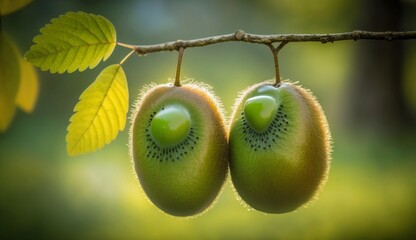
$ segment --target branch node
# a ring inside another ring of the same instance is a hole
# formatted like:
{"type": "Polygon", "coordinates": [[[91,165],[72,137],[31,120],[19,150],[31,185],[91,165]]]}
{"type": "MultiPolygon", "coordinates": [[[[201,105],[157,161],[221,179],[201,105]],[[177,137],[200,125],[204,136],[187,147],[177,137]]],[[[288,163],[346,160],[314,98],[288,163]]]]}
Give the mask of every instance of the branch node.
{"type": "Polygon", "coordinates": [[[334,37],[329,34],[326,35],[321,37],[321,43],[325,44],[326,43],[330,43],[328,42],[333,43],[334,41],[334,37]]]}
{"type": "Polygon", "coordinates": [[[145,51],[138,47],[137,46],[134,50],[138,53],[139,56],[147,54],[146,53],[146,51],[145,51]]]}
{"type": "Polygon", "coordinates": [[[393,37],[394,33],[390,31],[386,32],[387,35],[386,38],[388,41],[392,41],[393,39],[393,37]]]}
{"type": "Polygon", "coordinates": [[[238,40],[242,40],[244,38],[245,34],[246,33],[242,30],[237,30],[234,35],[236,36],[234,37],[238,40]]]}
{"type": "Polygon", "coordinates": [[[184,41],[180,39],[176,41],[175,44],[176,50],[180,51],[181,48],[184,48],[184,41]]]}
{"type": "Polygon", "coordinates": [[[360,30],[354,30],[352,33],[353,40],[356,41],[362,36],[363,32],[360,30]]]}

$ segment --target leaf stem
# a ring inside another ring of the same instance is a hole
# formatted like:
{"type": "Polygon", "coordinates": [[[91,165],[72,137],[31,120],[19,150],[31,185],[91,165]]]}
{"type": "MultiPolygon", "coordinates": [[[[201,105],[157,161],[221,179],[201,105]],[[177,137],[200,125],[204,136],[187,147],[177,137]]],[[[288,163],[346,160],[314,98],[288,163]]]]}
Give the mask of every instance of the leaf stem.
{"type": "Polygon", "coordinates": [[[135,46],[133,45],[123,43],[119,42],[116,42],[116,44],[122,47],[128,48],[131,49],[136,50],[135,46]]]}
{"type": "Polygon", "coordinates": [[[131,58],[129,57],[137,51],[133,50],[129,52],[122,60],[119,64],[121,65],[129,58],[131,58]]]}

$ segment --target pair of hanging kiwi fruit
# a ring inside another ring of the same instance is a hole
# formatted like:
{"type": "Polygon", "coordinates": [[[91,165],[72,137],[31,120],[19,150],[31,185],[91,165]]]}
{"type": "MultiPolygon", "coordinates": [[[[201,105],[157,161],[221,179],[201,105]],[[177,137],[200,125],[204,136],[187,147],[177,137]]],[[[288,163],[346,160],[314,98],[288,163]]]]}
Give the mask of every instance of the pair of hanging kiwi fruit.
{"type": "Polygon", "coordinates": [[[328,175],[330,157],[330,134],[326,118],[320,105],[310,91],[288,81],[280,82],[266,81],[247,88],[236,101],[229,127],[225,120],[221,103],[206,84],[191,82],[181,85],[179,81],[180,62],[179,59],[175,84],[152,85],[145,87],[136,104],[136,109],[132,115],[132,126],[130,130],[130,152],[137,175],[143,189],[150,201],[164,212],[176,216],[192,216],[203,212],[214,202],[222,188],[230,168],[232,182],[236,191],[243,201],[256,210],[268,213],[284,213],[293,211],[313,198],[322,186],[328,175]]]}

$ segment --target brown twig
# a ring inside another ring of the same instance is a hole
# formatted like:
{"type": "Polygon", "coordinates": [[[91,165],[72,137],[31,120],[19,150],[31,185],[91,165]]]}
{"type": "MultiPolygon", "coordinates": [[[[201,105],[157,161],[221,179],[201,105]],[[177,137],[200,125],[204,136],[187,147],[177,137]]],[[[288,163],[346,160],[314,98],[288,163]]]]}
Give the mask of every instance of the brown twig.
{"type": "Polygon", "coordinates": [[[389,31],[385,32],[373,32],[357,30],[351,32],[327,34],[287,34],[265,35],[246,33],[241,30],[239,30],[234,33],[197,39],[187,40],[180,40],[151,45],[133,45],[117,42],[117,45],[135,50],[139,54],[146,54],[156,52],[179,50],[180,47],[186,48],[206,46],[223,42],[238,41],[269,45],[278,42],[319,42],[324,43],[348,40],[385,40],[389,41],[394,40],[403,40],[416,39],[416,31],[396,32],[389,31]]]}

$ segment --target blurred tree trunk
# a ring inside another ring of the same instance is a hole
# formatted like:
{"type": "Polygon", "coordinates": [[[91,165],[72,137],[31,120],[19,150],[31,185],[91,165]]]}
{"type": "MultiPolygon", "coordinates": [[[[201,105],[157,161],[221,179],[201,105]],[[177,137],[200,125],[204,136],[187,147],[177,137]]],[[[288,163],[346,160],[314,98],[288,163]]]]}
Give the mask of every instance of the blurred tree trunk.
{"type": "MultiPolygon", "coordinates": [[[[354,59],[352,78],[349,82],[350,85],[347,103],[347,114],[349,122],[356,130],[370,130],[379,132],[383,134],[390,133],[400,133],[404,131],[408,131],[410,127],[414,127],[409,105],[405,102],[403,91],[403,86],[404,78],[403,74],[404,50],[403,42],[399,41],[383,42],[385,41],[362,41],[357,43],[357,48],[354,59]]],[[[401,30],[401,23],[403,15],[403,5],[400,0],[366,0],[361,3],[360,8],[360,12],[356,29],[376,31],[397,31],[401,30]]]]}

